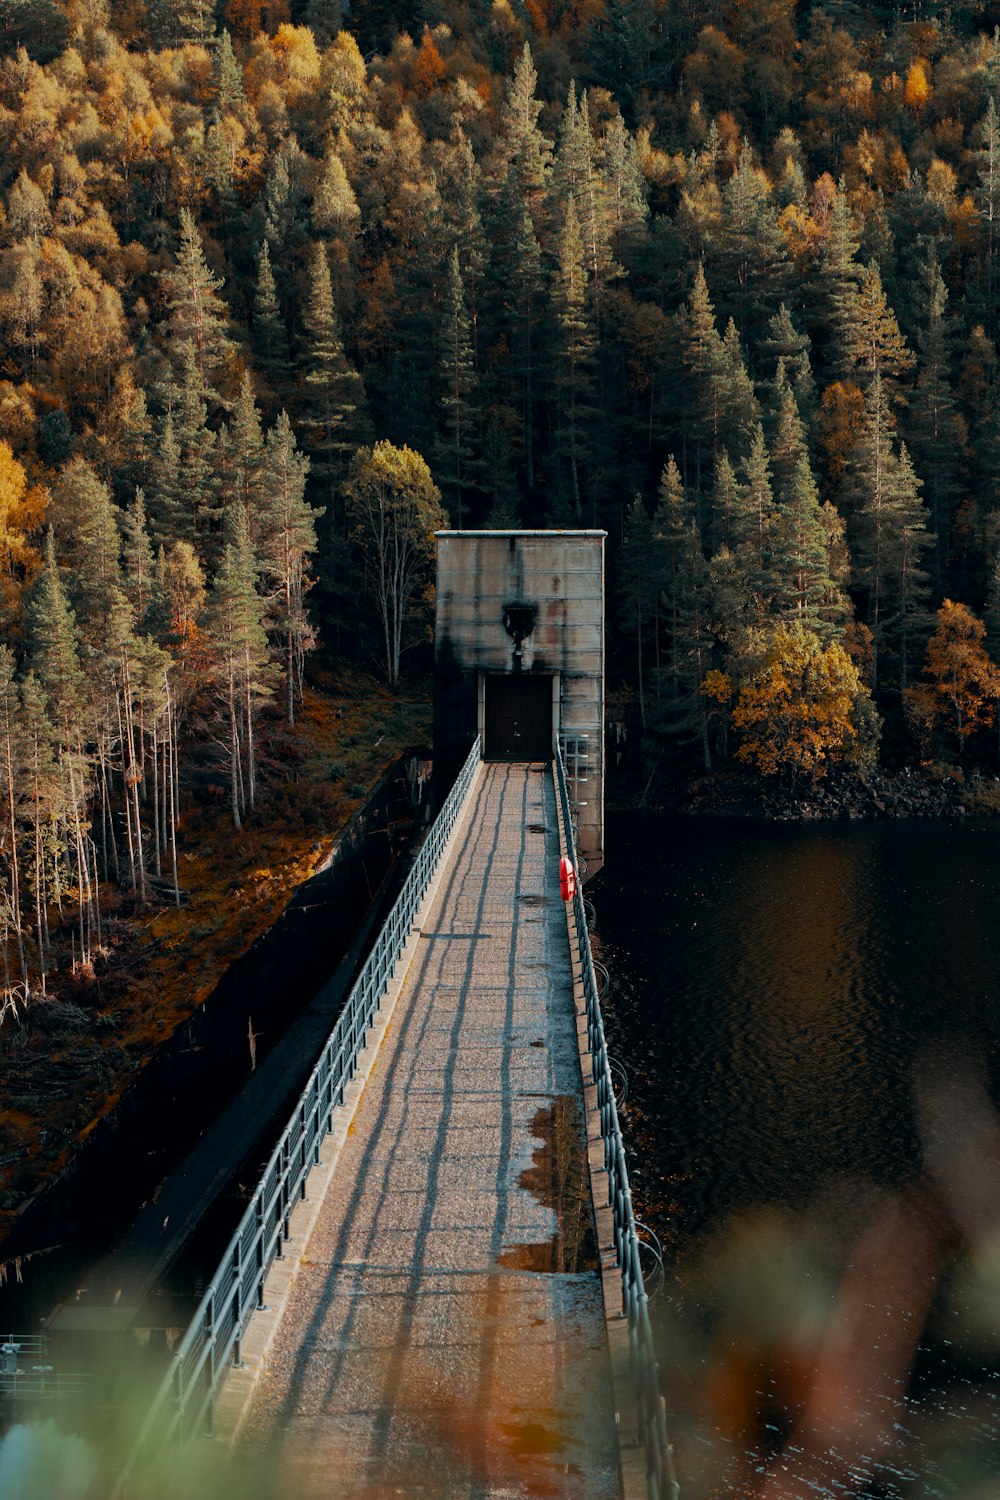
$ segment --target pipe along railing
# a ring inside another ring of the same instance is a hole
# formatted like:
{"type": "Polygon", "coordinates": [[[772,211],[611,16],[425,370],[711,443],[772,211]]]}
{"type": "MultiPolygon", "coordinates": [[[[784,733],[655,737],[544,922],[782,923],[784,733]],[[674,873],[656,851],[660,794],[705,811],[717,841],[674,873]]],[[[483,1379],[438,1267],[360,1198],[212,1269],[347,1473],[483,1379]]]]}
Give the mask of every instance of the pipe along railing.
{"type": "MultiPolygon", "coordinates": [[[[628,1319],[632,1376],[636,1395],[640,1438],[645,1450],[649,1500],[679,1500],[679,1491],[667,1429],[658,1368],[640,1259],[640,1247],[628,1178],[625,1153],[608,1054],[581,887],[578,879],[572,899],[581,965],[592,1076],[597,1093],[617,1257],[622,1283],[622,1311],[628,1319]]],[[[555,756],[556,782],[567,853],[576,868],[574,825],[563,757],[558,747],[555,756]]]]}
{"type": "Polygon", "coordinates": [[[190,1440],[211,1429],[214,1400],[229,1369],[241,1363],[241,1339],[254,1311],[263,1307],[264,1278],[289,1236],[289,1217],[296,1202],[304,1198],[309,1171],[319,1163],[321,1140],[331,1131],[334,1112],[356,1070],[358,1057],[390,982],[448,838],[459,821],[482,755],[478,737],[442,808],[356,982],[246,1210],[155,1395],[114,1493],[116,1498],[127,1494],[128,1477],[163,1459],[172,1448],[179,1459],[190,1440]]]}

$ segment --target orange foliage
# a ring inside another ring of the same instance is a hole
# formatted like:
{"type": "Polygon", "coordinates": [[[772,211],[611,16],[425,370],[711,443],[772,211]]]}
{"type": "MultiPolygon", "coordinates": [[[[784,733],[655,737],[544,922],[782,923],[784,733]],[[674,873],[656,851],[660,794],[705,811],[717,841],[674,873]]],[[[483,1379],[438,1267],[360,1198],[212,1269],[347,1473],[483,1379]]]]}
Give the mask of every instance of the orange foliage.
{"type": "Polygon", "coordinates": [[[905,104],[919,114],[926,106],[931,96],[930,65],[925,60],[917,58],[908,70],[904,93],[905,104]]]}
{"type": "Polygon", "coordinates": [[[249,41],[262,29],[262,19],[263,5],[262,0],[227,0],[224,10],[225,17],[232,34],[239,39],[249,41]]]}
{"type": "Polygon", "coordinates": [[[415,64],[415,88],[420,95],[428,95],[444,78],[446,70],[444,62],[429,29],[425,27],[415,64]]]}
{"type": "Polygon", "coordinates": [[[18,614],[22,591],[35,575],[40,562],[40,555],[29,539],[41,530],[49,493],[40,487],[28,487],[24,468],[14,456],[10,444],[0,440],[0,622],[8,630],[18,614]]]}
{"type": "Polygon", "coordinates": [[[928,644],[923,676],[929,680],[906,692],[906,706],[919,738],[926,749],[932,730],[940,728],[956,735],[960,754],[968,737],[978,729],[993,725],[1000,688],[1000,671],[990,659],[983,644],[986,632],[984,623],[965,605],[946,598],[937,613],[938,625],[928,644]]]}
{"type": "Polygon", "coordinates": [[[821,236],[821,231],[813,218],[805,211],[793,203],[786,206],[779,217],[778,223],[785,237],[789,253],[795,261],[803,261],[809,257],[821,236]]]}
{"type": "Polygon", "coordinates": [[[830,479],[838,485],[843,478],[849,456],[861,431],[864,418],[864,395],[853,381],[836,381],[825,389],[822,396],[819,418],[819,441],[825,455],[830,479]]]}

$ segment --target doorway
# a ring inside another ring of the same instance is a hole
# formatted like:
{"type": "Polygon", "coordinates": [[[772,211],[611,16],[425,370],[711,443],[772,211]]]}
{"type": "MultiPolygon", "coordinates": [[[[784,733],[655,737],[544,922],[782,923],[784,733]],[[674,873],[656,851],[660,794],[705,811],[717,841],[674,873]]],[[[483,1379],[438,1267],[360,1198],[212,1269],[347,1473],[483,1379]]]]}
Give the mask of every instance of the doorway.
{"type": "Polygon", "coordinates": [[[484,758],[488,760],[512,761],[551,760],[553,752],[552,721],[553,677],[549,676],[514,673],[486,676],[484,714],[485,739],[484,758]]]}

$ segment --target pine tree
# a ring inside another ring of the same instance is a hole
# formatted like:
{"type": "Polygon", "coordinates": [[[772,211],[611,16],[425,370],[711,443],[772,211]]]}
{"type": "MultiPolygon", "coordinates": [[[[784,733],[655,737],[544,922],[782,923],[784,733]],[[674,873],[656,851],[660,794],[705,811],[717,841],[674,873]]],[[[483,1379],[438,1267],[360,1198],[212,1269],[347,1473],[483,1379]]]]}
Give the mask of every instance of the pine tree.
{"type": "Polygon", "coordinates": [[[609,125],[604,147],[604,176],[607,192],[613,251],[616,257],[627,258],[638,245],[649,219],[648,191],[642,171],[636,142],[627,129],[621,115],[616,113],[609,125]]]}
{"type": "Polygon", "coordinates": [[[635,642],[637,681],[641,726],[644,733],[647,727],[646,668],[647,639],[656,619],[658,598],[665,574],[665,545],[652,520],[641,496],[636,496],[626,512],[620,564],[619,589],[623,619],[635,642]]]}
{"type": "Polygon", "coordinates": [[[257,552],[265,524],[266,490],[264,479],[264,438],[250,374],[244,374],[233,408],[225,446],[217,446],[217,484],[222,514],[227,515],[235,504],[240,505],[246,513],[251,545],[257,552]]]}
{"type": "Polygon", "coordinates": [[[701,555],[700,545],[694,532],[694,512],[686,494],[675,458],[671,454],[661,473],[654,523],[656,534],[663,548],[663,568],[660,582],[669,642],[669,663],[667,671],[671,700],[676,703],[680,699],[683,675],[681,623],[692,547],[701,555]]]}
{"type": "Polygon", "coordinates": [[[831,575],[827,533],[816,484],[807,455],[800,452],[790,475],[783,485],[774,537],[772,558],[776,588],[775,601],[777,612],[783,620],[811,630],[826,640],[842,624],[847,610],[831,575]]]}
{"type": "Polygon", "coordinates": [[[931,540],[927,535],[925,513],[919,494],[920,485],[904,448],[897,457],[892,444],[889,402],[878,374],[866,395],[866,423],[851,460],[846,494],[853,502],[852,526],[856,576],[867,595],[867,622],[872,633],[872,688],[877,691],[887,650],[896,644],[901,686],[906,687],[908,660],[923,617],[927,581],[920,564],[921,555],[931,540]]]}
{"type": "Polygon", "coordinates": [[[786,488],[792,484],[800,458],[809,456],[805,429],[794,392],[788,378],[783,360],[779,360],[770,402],[773,433],[770,451],[775,484],[779,500],[786,488]]]}
{"type": "Polygon", "coordinates": [[[858,287],[865,273],[856,258],[860,243],[860,237],[844,192],[838,191],[831,206],[829,216],[820,237],[814,262],[815,290],[806,305],[813,310],[812,322],[815,337],[829,350],[828,357],[833,367],[837,369],[854,311],[858,287]]]}
{"type": "Polygon", "coordinates": [[[234,50],[228,29],[223,29],[217,40],[214,52],[214,72],[220,109],[224,111],[234,111],[245,105],[246,99],[242,71],[234,50]]]}
{"type": "Polygon", "coordinates": [[[306,399],[306,436],[314,477],[322,481],[327,495],[345,476],[350,456],[366,435],[365,393],[361,377],[345,354],[332,289],[328,257],[323,244],[315,244],[310,255],[308,292],[302,309],[303,335],[299,350],[300,387],[306,399]]]}
{"type": "Polygon", "coordinates": [[[444,295],[438,357],[442,415],[441,432],[438,449],[441,486],[446,503],[459,529],[463,528],[464,502],[476,471],[475,448],[477,417],[474,404],[476,388],[470,325],[456,245],[451,252],[444,295]]]}
{"type": "Polygon", "coordinates": [[[947,315],[948,292],[936,260],[932,259],[923,278],[922,313],[917,341],[920,353],[919,369],[909,408],[907,430],[919,471],[923,477],[925,498],[929,505],[935,538],[934,569],[935,591],[940,594],[951,548],[951,529],[961,492],[961,467],[967,443],[965,424],[960,416],[953,381],[959,320],[947,315]]]}
{"type": "Polygon", "coordinates": [[[257,771],[256,724],[261,702],[269,695],[271,680],[266,632],[263,624],[264,602],[257,590],[258,563],[251,548],[245,515],[238,505],[230,512],[230,535],[224,546],[221,563],[212,588],[206,612],[206,627],[213,657],[213,678],[221,708],[220,736],[228,757],[231,806],[235,828],[239,828],[248,809],[255,806],[257,771]]]}
{"type": "Polygon", "coordinates": [[[258,273],[253,310],[253,326],[254,346],[259,365],[273,390],[279,398],[289,387],[289,351],[287,330],[278,300],[276,284],[271,266],[269,243],[266,238],[260,247],[258,263],[258,273]]]}
{"type": "Polygon", "coordinates": [[[720,407],[725,356],[722,339],[718,332],[703,265],[699,264],[690,295],[681,315],[682,360],[690,379],[685,388],[686,409],[685,434],[691,439],[695,457],[696,487],[700,492],[703,466],[713,457],[719,442],[720,407]]]}
{"type": "Polygon", "coordinates": [[[36,675],[45,693],[53,721],[58,726],[63,747],[73,747],[77,741],[84,709],[86,683],[79,660],[79,641],[75,619],[62,583],[55,554],[53,534],[50,529],[47,533],[43,566],[32,590],[27,609],[27,666],[36,675]]]}
{"type": "Polygon", "coordinates": [[[517,404],[520,412],[522,448],[527,490],[533,490],[535,482],[535,424],[537,349],[542,312],[543,280],[540,249],[528,207],[522,203],[519,207],[519,221],[512,239],[508,271],[510,296],[506,299],[504,313],[509,332],[514,377],[517,383],[517,404]]]}
{"type": "Polygon", "coordinates": [[[281,642],[285,674],[287,722],[294,725],[295,709],[302,697],[304,655],[314,644],[314,635],[303,601],[309,582],[305,568],[316,547],[316,520],[324,513],[305,503],[305,489],[309,460],[297,451],[288,415],[283,411],[267,437],[263,476],[266,499],[266,525],[260,554],[263,570],[271,584],[270,620],[281,642]]]}
{"type": "Polygon", "coordinates": [[[583,246],[574,198],[570,197],[567,204],[551,291],[556,334],[556,362],[554,379],[557,429],[555,450],[560,463],[560,475],[567,489],[573,516],[578,524],[582,519],[581,473],[586,476],[590,448],[588,426],[593,413],[593,385],[596,354],[596,340],[586,304],[586,275],[583,246]]]}
{"type": "Polygon", "coordinates": [[[186,534],[189,522],[189,515],[181,480],[181,454],[172,413],[169,409],[164,417],[153,463],[151,479],[151,511],[155,533],[160,540],[169,542],[186,534]]]}
{"type": "Polygon", "coordinates": [[[228,368],[235,350],[228,329],[228,309],[218,294],[223,284],[222,278],[214,275],[206,263],[201,239],[191,212],[185,208],[180,212],[180,241],[175,268],[162,274],[170,309],[170,353],[182,366],[190,356],[197,374],[197,388],[200,398],[207,399],[224,394],[228,379],[228,368]]]}
{"type": "Polygon", "coordinates": [[[804,331],[799,331],[786,306],[783,302],[777,312],[770,318],[766,337],[762,339],[758,347],[759,354],[776,376],[778,360],[783,362],[785,373],[792,387],[800,414],[809,420],[815,411],[816,397],[810,357],[811,341],[804,331]]]}
{"type": "Polygon", "coordinates": [[[788,254],[785,237],[778,223],[766,177],[754,166],[750,147],[744,143],[736,171],[725,184],[722,195],[722,215],[718,235],[713,248],[718,270],[716,285],[727,288],[729,305],[743,341],[755,348],[773,310],[777,307],[786,288],[789,276],[788,254]]]}
{"type": "Polygon", "coordinates": [[[864,390],[876,379],[880,377],[884,389],[891,395],[899,378],[914,367],[914,358],[900,330],[894,314],[884,294],[878,265],[873,261],[868,267],[841,334],[841,368],[848,377],[855,373],[864,390]]]}
{"type": "Polygon", "coordinates": [[[760,422],[761,414],[753,385],[746,368],[741,341],[734,321],[730,319],[721,345],[721,364],[717,378],[717,391],[713,399],[717,414],[717,442],[741,457],[746,456],[754,433],[760,422]]]}
{"type": "Polygon", "coordinates": [[[143,489],[137,488],[132,502],[120,517],[122,568],[122,582],[131,609],[132,629],[141,634],[147,630],[153,602],[155,570],[155,564],[143,489]]]}
{"type": "Polygon", "coordinates": [[[178,533],[208,551],[214,561],[219,541],[218,534],[217,498],[214,486],[214,450],[216,438],[208,423],[208,410],[202,394],[193,352],[188,348],[184,354],[173,414],[174,429],[179,450],[179,463],[176,484],[183,513],[178,517],[178,533]]]}
{"type": "Polygon", "coordinates": [[[84,460],[77,458],[63,471],[53,493],[53,514],[57,521],[61,552],[67,564],[68,593],[82,646],[87,657],[101,657],[105,651],[109,619],[123,599],[117,514],[108,489],[84,460]]]}
{"type": "Polygon", "coordinates": [[[983,300],[985,316],[985,331],[989,337],[994,338],[997,332],[997,314],[996,305],[998,233],[1000,229],[1000,116],[992,94],[988,100],[986,112],[981,128],[981,146],[977,152],[978,202],[983,234],[983,300]]]}
{"type": "MultiPolygon", "coordinates": [[[[15,679],[15,660],[7,645],[0,644],[0,821],[3,827],[7,866],[10,872],[9,921],[14,933],[22,1002],[27,1002],[30,994],[28,967],[23,928],[21,877],[21,842],[19,825],[23,792],[24,746],[20,723],[20,699],[15,679]]],[[[6,937],[3,941],[5,980],[1,1018],[12,993],[7,957],[6,937]]]]}
{"type": "Polygon", "coordinates": [[[537,78],[529,45],[526,41],[500,110],[499,129],[497,146],[501,165],[500,177],[512,175],[520,199],[536,217],[540,199],[544,191],[551,158],[551,146],[538,127],[538,118],[543,105],[535,96],[537,78]]]}

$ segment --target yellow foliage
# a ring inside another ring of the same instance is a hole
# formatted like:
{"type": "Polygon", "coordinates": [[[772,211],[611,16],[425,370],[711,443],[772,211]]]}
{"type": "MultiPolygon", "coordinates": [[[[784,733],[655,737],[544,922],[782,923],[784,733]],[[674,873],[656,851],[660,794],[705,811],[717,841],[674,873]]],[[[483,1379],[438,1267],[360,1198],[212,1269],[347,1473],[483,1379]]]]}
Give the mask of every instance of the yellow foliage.
{"type": "Polygon", "coordinates": [[[28,487],[25,471],[6,441],[0,441],[0,624],[8,627],[17,614],[22,590],[33,578],[40,563],[40,556],[30,539],[40,531],[49,494],[39,486],[28,487]]]}
{"type": "Polygon", "coordinates": [[[937,627],[928,644],[923,674],[928,681],[909,690],[906,695],[907,711],[922,743],[926,746],[934,729],[941,728],[956,734],[960,752],[968,737],[978,729],[993,724],[1000,690],[1000,671],[990,659],[983,644],[986,632],[984,623],[965,605],[946,598],[937,613],[937,627]]]}
{"type": "Polygon", "coordinates": [[[701,687],[702,695],[711,700],[721,703],[727,703],[732,695],[733,687],[732,680],[729,675],[717,669],[712,669],[706,674],[701,687]]]}
{"type": "Polygon", "coordinates": [[[824,776],[829,763],[853,758],[859,739],[857,708],[868,695],[847,652],[837,643],[824,646],[816,635],[802,626],[779,626],[768,640],[761,665],[740,691],[732,721],[743,737],[736,756],[768,776],[788,772],[793,776],[808,774],[814,783],[824,776]]]}
{"type": "Polygon", "coordinates": [[[917,58],[909,68],[904,93],[905,104],[919,113],[924,109],[931,95],[930,66],[926,60],[917,58]]]}
{"type": "Polygon", "coordinates": [[[801,261],[811,254],[822,234],[821,230],[811,215],[793,203],[786,206],[779,216],[778,223],[785,236],[788,250],[793,260],[801,261]]]}

